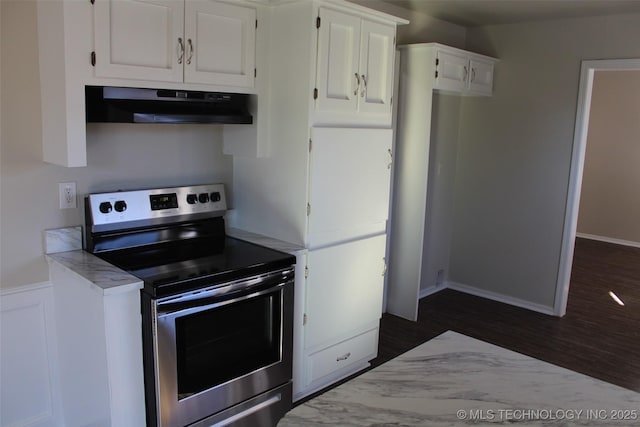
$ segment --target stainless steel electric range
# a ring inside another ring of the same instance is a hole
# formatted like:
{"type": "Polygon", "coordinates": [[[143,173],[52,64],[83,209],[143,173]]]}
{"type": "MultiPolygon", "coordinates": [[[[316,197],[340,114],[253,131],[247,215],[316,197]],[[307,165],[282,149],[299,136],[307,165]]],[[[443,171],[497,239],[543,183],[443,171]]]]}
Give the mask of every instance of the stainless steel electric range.
{"type": "Polygon", "coordinates": [[[89,194],[85,203],[86,218],[85,249],[144,281],[141,297],[143,325],[142,334],[148,425],[167,427],[226,425],[241,426],[273,426],[292,405],[292,353],[294,270],[295,258],[290,255],[226,236],[223,216],[226,211],[225,187],[220,184],[89,194]]]}

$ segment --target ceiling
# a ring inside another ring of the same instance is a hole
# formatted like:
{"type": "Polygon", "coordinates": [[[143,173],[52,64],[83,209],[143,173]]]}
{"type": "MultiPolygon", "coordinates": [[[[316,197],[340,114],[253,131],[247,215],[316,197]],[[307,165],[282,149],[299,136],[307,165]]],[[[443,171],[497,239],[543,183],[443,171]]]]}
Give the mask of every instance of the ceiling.
{"type": "Polygon", "coordinates": [[[424,13],[436,18],[467,27],[501,24],[579,17],[634,13],[640,13],[640,0],[381,0],[385,2],[407,9],[424,13]]]}

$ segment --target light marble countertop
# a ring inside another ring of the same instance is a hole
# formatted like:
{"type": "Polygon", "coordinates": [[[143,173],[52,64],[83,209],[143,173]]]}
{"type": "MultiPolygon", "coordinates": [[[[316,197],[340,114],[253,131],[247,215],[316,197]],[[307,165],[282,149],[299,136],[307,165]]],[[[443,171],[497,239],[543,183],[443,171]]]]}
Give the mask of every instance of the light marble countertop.
{"type": "Polygon", "coordinates": [[[520,426],[563,426],[586,425],[593,426],[610,425],[623,426],[640,425],[640,394],[518,353],[453,332],[447,332],[388,362],[291,410],[279,423],[278,427],[323,426],[442,426],[516,424],[520,426]]]}
{"type": "MultiPolygon", "coordinates": [[[[97,291],[106,295],[140,289],[144,286],[141,280],[101,259],[81,249],[82,245],[80,227],[70,227],[61,229],[45,230],[44,234],[46,257],[50,265],[53,263],[64,270],[81,278],[97,291]]],[[[307,251],[304,247],[298,246],[290,243],[234,228],[226,230],[229,236],[292,254],[307,251]]]]}
{"type": "Polygon", "coordinates": [[[302,246],[296,245],[291,243],[258,234],[235,228],[229,228],[225,231],[228,236],[253,243],[273,249],[291,254],[296,254],[300,252],[304,252],[307,250],[302,246]]]}
{"type": "Polygon", "coordinates": [[[64,252],[52,253],[45,255],[50,265],[54,262],[57,266],[70,273],[78,276],[87,282],[87,284],[105,295],[131,291],[143,288],[143,282],[138,278],[83,250],[75,250],[64,252]]]}

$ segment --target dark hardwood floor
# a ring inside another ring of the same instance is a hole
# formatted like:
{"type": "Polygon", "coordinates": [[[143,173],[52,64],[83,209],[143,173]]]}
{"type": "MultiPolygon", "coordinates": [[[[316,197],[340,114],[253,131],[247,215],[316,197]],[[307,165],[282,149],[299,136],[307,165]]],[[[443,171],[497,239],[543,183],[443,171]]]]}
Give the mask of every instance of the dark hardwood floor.
{"type": "Polygon", "coordinates": [[[566,316],[561,319],[451,290],[445,290],[422,299],[419,305],[419,317],[416,323],[386,314],[382,316],[379,355],[372,363],[373,368],[449,329],[520,353],[633,390],[640,392],[640,249],[577,238],[566,316]],[[609,291],[613,291],[626,305],[621,306],[610,297],[609,291]]]}

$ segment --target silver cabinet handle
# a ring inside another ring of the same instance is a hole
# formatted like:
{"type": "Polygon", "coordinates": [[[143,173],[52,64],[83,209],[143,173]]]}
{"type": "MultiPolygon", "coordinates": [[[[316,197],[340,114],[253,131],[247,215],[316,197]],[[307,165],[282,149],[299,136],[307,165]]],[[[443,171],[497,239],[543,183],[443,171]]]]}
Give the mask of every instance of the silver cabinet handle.
{"type": "Polygon", "coordinates": [[[463,69],[464,71],[463,77],[462,81],[466,81],[467,79],[468,74],[468,70],[466,66],[465,65],[463,69]]]}
{"type": "Polygon", "coordinates": [[[193,43],[191,38],[190,37],[187,41],[188,47],[186,63],[188,65],[190,65],[192,60],[193,52],[193,43]]]}
{"type": "Polygon", "coordinates": [[[354,95],[356,96],[358,95],[358,91],[360,84],[360,79],[358,74],[356,73],[355,72],[356,86],[354,91],[354,95]]]}
{"type": "Polygon", "coordinates": [[[387,265],[386,258],[383,257],[382,259],[383,261],[383,267],[382,276],[385,276],[387,272],[387,265]]]}
{"type": "Polygon", "coordinates": [[[337,362],[347,360],[351,355],[351,353],[350,352],[336,358],[336,360],[337,362]]]}
{"type": "Polygon", "coordinates": [[[388,148],[389,162],[387,166],[388,169],[391,169],[393,161],[393,157],[392,150],[388,148]]]}
{"type": "Polygon", "coordinates": [[[364,97],[367,89],[367,83],[366,76],[364,74],[360,77],[362,77],[363,85],[364,83],[363,88],[361,92],[361,97],[364,97]]]}
{"type": "Polygon", "coordinates": [[[475,78],[475,68],[471,68],[471,77],[470,81],[473,82],[474,82],[475,78]]]}
{"type": "Polygon", "coordinates": [[[182,64],[184,56],[184,46],[183,39],[179,37],[178,40],[178,50],[177,48],[178,61],[177,59],[178,64],[182,64]]]}

